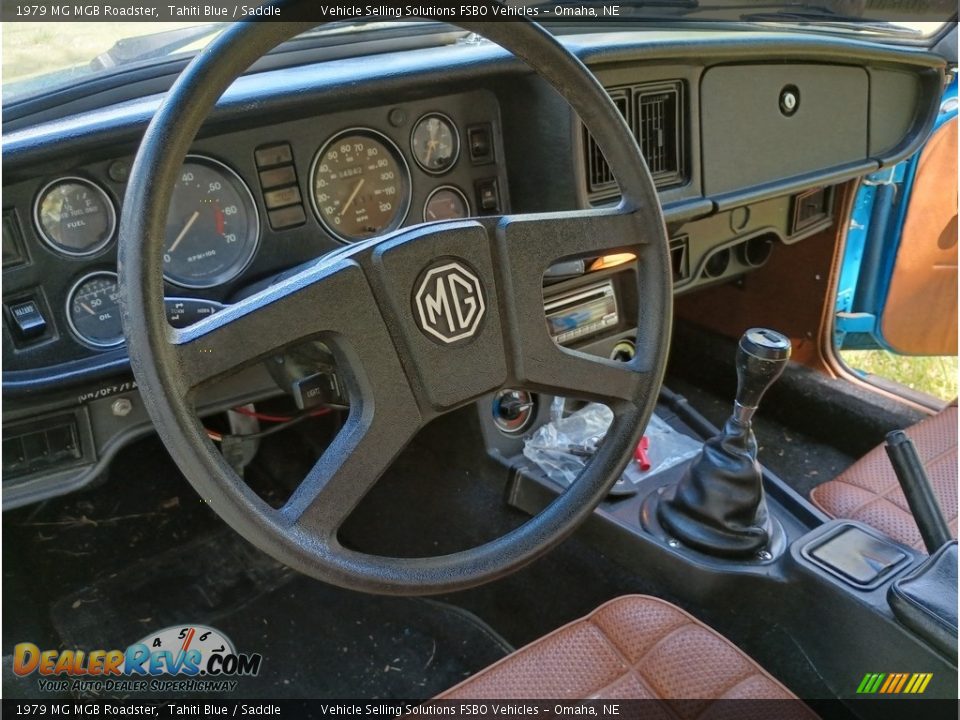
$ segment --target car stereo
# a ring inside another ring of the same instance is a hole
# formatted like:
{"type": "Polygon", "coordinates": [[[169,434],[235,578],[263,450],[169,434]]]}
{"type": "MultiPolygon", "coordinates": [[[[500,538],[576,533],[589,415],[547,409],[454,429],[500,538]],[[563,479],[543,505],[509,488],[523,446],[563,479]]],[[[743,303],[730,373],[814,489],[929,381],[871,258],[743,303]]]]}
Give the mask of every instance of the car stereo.
{"type": "Polygon", "coordinates": [[[602,331],[617,324],[619,319],[616,294],[611,279],[596,284],[576,289],[550,298],[545,301],[546,320],[551,337],[559,344],[569,344],[602,331]]]}

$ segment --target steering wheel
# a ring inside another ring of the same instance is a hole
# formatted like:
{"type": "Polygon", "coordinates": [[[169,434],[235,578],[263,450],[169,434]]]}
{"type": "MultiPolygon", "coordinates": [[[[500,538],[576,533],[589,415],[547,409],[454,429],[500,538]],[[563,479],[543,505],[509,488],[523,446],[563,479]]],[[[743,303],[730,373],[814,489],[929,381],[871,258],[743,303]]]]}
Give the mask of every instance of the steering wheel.
{"type": "Polygon", "coordinates": [[[457,23],[511,51],[557,90],[577,112],[604,152],[623,194],[616,208],[488,217],[415,226],[357,244],[311,263],[307,268],[185,329],[173,329],[165,318],[161,259],[172,192],[193,138],[225,89],[269,49],[318,23],[239,22],[197,55],[173,85],[144,135],[130,175],[120,226],[118,266],[121,310],[131,364],[143,402],[171,456],[202,498],[237,532],[282,563],[321,580],[347,588],[382,594],[429,594],[461,589],[504,576],[554,547],[588,517],[622,473],[653,410],[664,372],[671,324],[672,292],[668,242],[657,193],[639,147],[619,112],[589,70],[542,27],[526,22],[457,23]],[[613,423],[592,461],[568,489],[532,519],[501,537],[474,548],[442,556],[402,558],[366,554],[343,546],[336,537],[339,527],[419,429],[438,416],[474,402],[503,387],[604,402],[614,413],[613,423]],[[351,400],[348,417],[336,438],[282,507],[273,509],[237,476],[205,433],[196,413],[197,389],[306,340],[321,340],[330,347],[351,400]],[[636,356],[626,364],[561,348],[550,336],[544,316],[543,275],[560,258],[596,256],[617,252],[635,253],[638,302],[636,356]]]}

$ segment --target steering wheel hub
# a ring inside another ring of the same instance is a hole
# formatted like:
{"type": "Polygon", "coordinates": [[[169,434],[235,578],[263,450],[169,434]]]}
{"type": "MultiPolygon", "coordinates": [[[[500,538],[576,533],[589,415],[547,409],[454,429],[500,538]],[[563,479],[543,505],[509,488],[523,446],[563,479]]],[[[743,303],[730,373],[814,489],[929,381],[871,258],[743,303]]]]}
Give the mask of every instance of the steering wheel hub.
{"type": "Polygon", "coordinates": [[[475,336],[486,312],[483,286],[476,272],[462,261],[455,258],[444,258],[433,263],[425,269],[414,293],[414,309],[419,327],[429,338],[446,345],[461,341],[469,341],[475,336]]]}

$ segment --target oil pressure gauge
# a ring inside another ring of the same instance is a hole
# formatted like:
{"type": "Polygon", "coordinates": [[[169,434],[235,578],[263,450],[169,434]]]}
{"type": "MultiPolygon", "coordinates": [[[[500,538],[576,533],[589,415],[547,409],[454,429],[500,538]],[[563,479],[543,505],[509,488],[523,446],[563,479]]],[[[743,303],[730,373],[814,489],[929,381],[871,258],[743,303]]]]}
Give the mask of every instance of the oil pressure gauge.
{"type": "Polygon", "coordinates": [[[124,339],[119,309],[117,275],[108,271],[99,271],[83,276],[72,288],[68,296],[67,305],[67,317],[70,328],[75,336],[84,343],[95,348],[108,348],[117,346],[123,343],[124,339]]]}

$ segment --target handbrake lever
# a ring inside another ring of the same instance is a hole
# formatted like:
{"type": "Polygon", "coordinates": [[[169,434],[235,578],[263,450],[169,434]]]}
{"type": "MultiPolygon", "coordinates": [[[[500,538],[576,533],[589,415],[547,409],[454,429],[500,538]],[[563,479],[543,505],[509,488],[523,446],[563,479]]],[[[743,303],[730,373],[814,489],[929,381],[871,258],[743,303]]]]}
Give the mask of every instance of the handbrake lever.
{"type": "Polygon", "coordinates": [[[936,499],[930,482],[913,442],[903,430],[894,430],[886,436],[886,451],[929,554],[933,555],[936,550],[953,539],[948,524],[936,499]]]}

